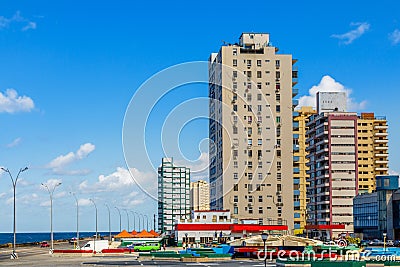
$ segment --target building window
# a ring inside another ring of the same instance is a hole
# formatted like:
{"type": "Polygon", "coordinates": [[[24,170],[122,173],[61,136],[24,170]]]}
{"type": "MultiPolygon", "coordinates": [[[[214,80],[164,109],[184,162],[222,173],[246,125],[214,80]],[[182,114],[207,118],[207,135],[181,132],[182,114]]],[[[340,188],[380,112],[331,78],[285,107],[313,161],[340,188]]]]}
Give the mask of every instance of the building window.
{"type": "Polygon", "coordinates": [[[237,78],[237,71],[233,71],[233,77],[236,78],[237,78]]]}
{"type": "Polygon", "coordinates": [[[258,146],[261,146],[262,144],[262,139],[258,139],[258,146]]]}
{"type": "Polygon", "coordinates": [[[238,127],[234,126],[233,127],[233,134],[238,134],[238,127]]]}
{"type": "Polygon", "coordinates": [[[257,94],[257,100],[260,101],[262,100],[262,94],[257,94]]]}
{"type": "Polygon", "coordinates": [[[280,181],[282,177],[282,173],[277,173],[277,180],[280,181]]]}
{"type": "Polygon", "coordinates": [[[281,88],[280,87],[280,83],[276,83],[276,90],[280,90],[281,88]]]}
{"type": "Polygon", "coordinates": [[[277,163],[277,170],[280,171],[281,169],[281,163],[279,160],[277,163]]]}
{"type": "Polygon", "coordinates": [[[253,178],[253,174],[252,173],[248,173],[247,177],[248,175],[248,180],[252,180],[253,178]]]}
{"type": "Polygon", "coordinates": [[[276,67],[280,67],[280,60],[276,60],[275,63],[276,67]]]}
{"type": "Polygon", "coordinates": [[[281,117],[280,116],[276,116],[276,123],[281,123],[281,117]]]}
{"type": "Polygon", "coordinates": [[[262,89],[262,85],[261,82],[258,82],[257,85],[257,89],[262,89]]]}
{"type": "Polygon", "coordinates": [[[276,94],[276,101],[279,102],[280,102],[280,94],[276,94]]]}
{"type": "Polygon", "coordinates": [[[262,173],[258,173],[258,180],[262,180],[263,178],[263,174],[262,173]]]}
{"type": "Polygon", "coordinates": [[[233,82],[233,90],[236,91],[237,89],[237,82],[233,82]]]}
{"type": "Polygon", "coordinates": [[[258,198],[258,202],[262,203],[263,201],[263,196],[259,196],[258,198]]]}
{"type": "Polygon", "coordinates": [[[262,127],[258,127],[258,130],[257,131],[260,136],[262,132],[262,127]]]}
{"type": "Polygon", "coordinates": [[[252,138],[248,139],[248,145],[251,146],[252,144],[252,139],[250,139],[252,138]]]}
{"type": "Polygon", "coordinates": [[[234,56],[238,55],[237,54],[237,48],[233,48],[233,50],[232,51],[234,56]]]}
{"type": "Polygon", "coordinates": [[[248,135],[252,135],[252,127],[248,127],[247,129],[248,135]]]}
{"type": "Polygon", "coordinates": [[[235,111],[236,113],[237,109],[237,105],[233,105],[233,111],[235,111]]]}
{"type": "Polygon", "coordinates": [[[257,60],[257,66],[260,67],[261,67],[261,60],[257,60]]]}
{"type": "Polygon", "coordinates": [[[253,214],[253,207],[248,207],[248,210],[249,214],[253,214]]]}
{"type": "Polygon", "coordinates": [[[262,122],[262,117],[263,116],[259,115],[257,117],[257,122],[260,123],[262,122]]]}
{"type": "Polygon", "coordinates": [[[237,59],[233,59],[233,67],[237,67],[237,59]]]}
{"type": "Polygon", "coordinates": [[[252,168],[252,161],[249,161],[248,164],[248,168],[252,168]]]}
{"type": "Polygon", "coordinates": [[[281,105],[276,105],[276,112],[280,113],[279,112],[281,111],[280,106],[281,105]]]}
{"type": "Polygon", "coordinates": [[[262,105],[257,105],[257,111],[260,112],[262,111],[262,105]]]}
{"type": "Polygon", "coordinates": [[[259,214],[263,214],[263,207],[259,207],[258,210],[259,214]]]}
{"type": "Polygon", "coordinates": [[[238,168],[238,162],[236,161],[234,161],[234,168],[238,168]]]}
{"type": "Polygon", "coordinates": [[[234,214],[238,214],[238,207],[236,205],[234,208],[234,214]]]}
{"type": "Polygon", "coordinates": [[[236,181],[238,178],[238,173],[234,173],[233,176],[236,181]]]}
{"type": "Polygon", "coordinates": [[[276,150],[277,153],[276,154],[279,159],[281,156],[281,150],[276,150]]]}
{"type": "Polygon", "coordinates": [[[234,191],[238,191],[238,184],[234,184],[234,189],[233,187],[234,191]]]}
{"type": "Polygon", "coordinates": [[[276,79],[280,79],[280,72],[278,71],[276,71],[276,79]]]}
{"type": "Polygon", "coordinates": [[[253,196],[248,196],[248,202],[252,203],[253,201],[253,196]]]}
{"type": "Polygon", "coordinates": [[[234,198],[234,202],[237,203],[238,201],[238,196],[235,195],[234,198]]]}
{"type": "Polygon", "coordinates": [[[261,71],[257,71],[257,78],[262,78],[262,72],[261,71]]]}

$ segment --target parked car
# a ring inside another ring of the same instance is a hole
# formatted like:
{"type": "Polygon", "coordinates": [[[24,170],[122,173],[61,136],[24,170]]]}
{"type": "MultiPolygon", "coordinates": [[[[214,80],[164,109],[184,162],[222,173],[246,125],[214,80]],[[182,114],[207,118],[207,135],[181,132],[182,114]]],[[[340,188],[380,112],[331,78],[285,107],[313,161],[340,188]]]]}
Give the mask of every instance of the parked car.
{"type": "Polygon", "coordinates": [[[69,244],[73,245],[74,244],[77,242],[77,238],[74,237],[69,240],[69,244]]]}
{"type": "Polygon", "coordinates": [[[146,244],[137,245],[133,247],[136,252],[152,251],[157,251],[161,249],[161,247],[159,243],[144,243],[146,244]]]}
{"type": "Polygon", "coordinates": [[[48,247],[50,246],[47,241],[42,241],[40,245],[41,248],[48,247]]]}
{"type": "Polygon", "coordinates": [[[370,241],[368,245],[373,246],[383,246],[384,244],[384,242],[380,240],[376,239],[375,239],[371,241],[370,241]]]}
{"type": "Polygon", "coordinates": [[[394,241],[392,240],[387,240],[386,245],[392,247],[394,246],[394,241]]]}

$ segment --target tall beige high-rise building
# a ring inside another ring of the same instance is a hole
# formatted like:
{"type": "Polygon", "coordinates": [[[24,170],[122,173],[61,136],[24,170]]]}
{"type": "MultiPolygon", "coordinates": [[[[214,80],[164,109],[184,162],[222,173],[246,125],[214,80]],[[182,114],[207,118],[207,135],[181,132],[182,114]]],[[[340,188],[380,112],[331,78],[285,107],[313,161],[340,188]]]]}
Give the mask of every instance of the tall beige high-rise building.
{"type": "Polygon", "coordinates": [[[195,182],[191,182],[190,187],[190,206],[192,211],[205,211],[210,210],[210,206],[209,187],[209,183],[205,181],[201,180],[195,182]]]}
{"type": "Polygon", "coordinates": [[[303,234],[306,225],[307,207],[307,171],[310,169],[307,165],[308,159],[305,157],[309,154],[306,150],[306,140],[307,136],[306,133],[308,129],[307,124],[310,116],[316,114],[316,110],[311,107],[304,106],[292,113],[294,122],[293,125],[293,157],[294,199],[294,234],[303,234]]]}
{"type": "Polygon", "coordinates": [[[385,117],[377,117],[372,113],[361,113],[358,118],[358,173],[359,181],[358,185],[359,193],[371,192],[375,190],[376,186],[376,181],[375,177],[378,175],[388,175],[388,133],[387,131],[388,127],[387,122],[385,117]]]}
{"type": "Polygon", "coordinates": [[[292,66],[296,62],[290,54],[279,54],[277,47],[271,46],[268,33],[242,33],[238,44],[230,44],[222,46],[218,53],[213,53],[209,59],[209,91],[210,103],[209,107],[210,117],[209,129],[210,147],[210,209],[215,210],[230,210],[234,219],[256,219],[263,224],[274,224],[287,225],[290,231],[294,231],[293,180],[293,123],[292,112],[298,101],[292,99],[298,91],[291,88],[297,83],[297,70],[292,66]]]}
{"type": "Polygon", "coordinates": [[[307,125],[308,129],[307,133],[308,137],[306,142],[307,144],[308,159],[307,196],[309,200],[307,207],[307,228],[314,231],[310,235],[320,237],[324,239],[331,239],[339,234],[348,232],[353,233],[353,204],[352,200],[358,193],[358,171],[357,122],[357,114],[348,112],[325,112],[320,114],[312,115],[307,125]]]}

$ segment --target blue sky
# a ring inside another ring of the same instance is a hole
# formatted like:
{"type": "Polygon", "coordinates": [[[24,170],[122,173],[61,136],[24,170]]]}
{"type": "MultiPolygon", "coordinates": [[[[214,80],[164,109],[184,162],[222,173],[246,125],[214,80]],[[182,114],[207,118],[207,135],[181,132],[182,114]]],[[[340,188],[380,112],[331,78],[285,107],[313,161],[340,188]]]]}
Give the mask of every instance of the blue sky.
{"type": "MultiPolygon", "coordinates": [[[[69,192],[74,191],[81,201],[81,230],[94,230],[94,208],[87,199],[94,198],[99,209],[99,230],[107,230],[107,213],[104,203],[150,215],[155,212],[156,204],[151,198],[145,195],[132,183],[125,163],[122,144],[122,129],[125,112],[137,88],[155,73],[178,63],[208,59],[209,54],[218,50],[223,41],[235,43],[242,32],[270,32],[273,45],[278,46],[281,53],[291,53],[298,59],[300,96],[308,95],[313,85],[325,89],[351,90],[352,106],[359,111],[369,111],[388,117],[390,137],[390,170],[399,172],[400,141],[397,137],[400,130],[398,107],[400,76],[400,27],[399,4],[394,1],[367,2],[363,1],[337,1],[330,3],[318,1],[289,1],[284,3],[277,1],[264,1],[252,4],[241,1],[204,1],[200,2],[176,1],[103,1],[93,2],[49,1],[0,1],[0,161],[0,166],[8,167],[14,175],[20,167],[29,166],[29,170],[22,175],[17,188],[17,231],[49,231],[48,193],[40,187],[41,182],[55,183],[61,180],[62,184],[55,192],[54,229],[58,231],[73,231],[75,227],[75,203],[69,192]]],[[[163,121],[174,107],[187,100],[208,95],[206,85],[181,86],[163,98],[148,119],[152,124],[145,136],[149,138],[149,156],[154,165],[163,155],[160,142],[160,131],[163,121]]],[[[195,160],[192,167],[200,166],[207,161],[197,143],[207,137],[207,121],[199,119],[188,124],[183,128],[179,141],[183,156],[176,155],[178,162],[184,158],[195,160]]],[[[12,226],[11,181],[4,172],[0,177],[0,232],[11,232],[12,226]]],[[[146,162],[147,156],[138,154],[129,166],[134,174],[150,188],[154,188],[154,171],[146,162]]],[[[112,209],[114,231],[119,229],[116,209],[112,209]]],[[[143,135],[143,129],[131,132],[132,141],[143,135]]],[[[207,105],[193,107],[200,115],[207,111],[207,105]]],[[[140,103],[135,103],[133,110],[142,108],[140,103]]],[[[123,218],[123,227],[126,228],[126,214],[123,218]]]]}

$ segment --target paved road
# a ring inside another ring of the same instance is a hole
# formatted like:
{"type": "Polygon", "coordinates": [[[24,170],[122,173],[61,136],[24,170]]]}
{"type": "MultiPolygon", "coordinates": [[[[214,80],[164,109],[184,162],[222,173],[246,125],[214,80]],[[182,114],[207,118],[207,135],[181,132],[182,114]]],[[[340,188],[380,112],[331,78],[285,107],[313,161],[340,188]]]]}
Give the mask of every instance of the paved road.
{"type": "MultiPolygon", "coordinates": [[[[235,260],[223,262],[197,263],[172,262],[170,261],[144,261],[138,260],[131,255],[119,256],[74,257],[53,257],[48,253],[48,249],[36,247],[29,247],[25,248],[17,248],[19,259],[15,260],[10,260],[10,255],[12,251],[9,249],[0,249],[0,266],[41,266],[45,267],[52,266],[82,266],[86,267],[113,266],[183,266],[210,266],[233,267],[247,266],[260,267],[264,266],[263,262],[247,260],[235,260]]],[[[272,267],[276,264],[267,263],[267,267],[272,267]]]]}

